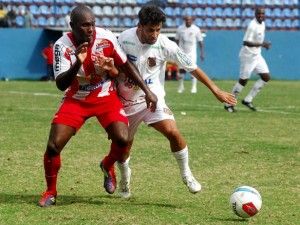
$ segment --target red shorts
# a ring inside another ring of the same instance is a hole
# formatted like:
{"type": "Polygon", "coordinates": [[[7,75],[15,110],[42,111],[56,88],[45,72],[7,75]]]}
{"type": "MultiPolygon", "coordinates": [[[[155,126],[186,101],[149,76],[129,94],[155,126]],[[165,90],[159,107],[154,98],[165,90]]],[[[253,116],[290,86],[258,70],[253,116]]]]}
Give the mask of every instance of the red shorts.
{"type": "Polygon", "coordinates": [[[88,103],[81,101],[69,98],[65,98],[62,103],[59,109],[55,115],[53,119],[52,123],[58,124],[62,124],[76,128],[78,131],[80,128],[88,118],[95,116],[98,120],[101,126],[105,128],[113,122],[123,122],[128,125],[128,120],[124,111],[122,104],[116,95],[112,95],[105,97],[101,98],[101,100],[96,103],[88,103]]]}

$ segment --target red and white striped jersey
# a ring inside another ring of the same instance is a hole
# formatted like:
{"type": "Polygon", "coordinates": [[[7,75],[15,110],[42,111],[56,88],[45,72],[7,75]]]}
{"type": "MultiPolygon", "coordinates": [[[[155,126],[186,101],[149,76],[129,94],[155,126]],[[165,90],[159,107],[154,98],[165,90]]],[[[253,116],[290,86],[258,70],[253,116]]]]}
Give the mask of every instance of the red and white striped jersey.
{"type": "MultiPolygon", "coordinates": [[[[114,59],[114,64],[118,66],[126,63],[127,59],[126,55],[121,48],[115,36],[111,31],[101,28],[96,28],[95,30],[94,37],[88,48],[87,57],[77,74],[77,79],[74,79],[70,87],[66,91],[65,96],[87,102],[96,102],[99,98],[110,95],[112,92],[116,92],[113,82],[108,75],[106,70],[98,69],[96,71],[94,63],[96,56],[102,56],[109,57],[114,59]]],[[[75,51],[78,46],[75,45],[73,34],[70,32],[65,34],[59,39],[56,42],[54,46],[54,61],[53,66],[55,77],[56,78],[62,73],[68,70],[76,61],[75,51]]]]}

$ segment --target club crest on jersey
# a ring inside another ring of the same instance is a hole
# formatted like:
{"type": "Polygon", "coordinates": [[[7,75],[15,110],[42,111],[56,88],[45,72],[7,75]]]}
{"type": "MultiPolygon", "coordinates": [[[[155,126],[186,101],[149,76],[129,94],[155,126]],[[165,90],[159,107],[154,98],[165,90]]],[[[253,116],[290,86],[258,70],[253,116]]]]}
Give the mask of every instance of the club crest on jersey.
{"type": "Polygon", "coordinates": [[[152,67],[156,66],[156,57],[148,57],[148,61],[147,59],[149,67],[152,67]]]}
{"type": "Polygon", "coordinates": [[[98,43],[96,43],[95,51],[103,51],[104,48],[106,48],[110,47],[110,43],[106,40],[99,40],[98,43]]]}

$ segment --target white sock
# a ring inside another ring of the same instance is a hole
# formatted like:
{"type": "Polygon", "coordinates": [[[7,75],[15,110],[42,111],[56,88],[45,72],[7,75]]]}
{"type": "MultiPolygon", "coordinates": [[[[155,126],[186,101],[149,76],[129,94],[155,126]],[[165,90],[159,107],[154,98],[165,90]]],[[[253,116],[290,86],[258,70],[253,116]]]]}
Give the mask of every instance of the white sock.
{"type": "Polygon", "coordinates": [[[125,162],[122,163],[118,162],[117,163],[120,173],[121,177],[122,180],[127,179],[129,175],[129,164],[130,158],[131,157],[127,158],[125,162]]]}
{"type": "Polygon", "coordinates": [[[258,80],[257,80],[248,94],[245,98],[244,101],[248,102],[252,102],[253,99],[260,91],[265,85],[268,82],[266,82],[261,79],[260,79],[258,80]]]}
{"type": "Polygon", "coordinates": [[[180,73],[179,76],[179,81],[178,79],[179,85],[178,89],[182,89],[183,91],[184,87],[184,83],[185,73],[180,73]]]}
{"type": "Polygon", "coordinates": [[[188,149],[187,145],[185,148],[179,151],[175,152],[173,152],[173,154],[177,161],[180,171],[182,178],[192,175],[191,171],[189,167],[189,162],[188,149]]]}
{"type": "Polygon", "coordinates": [[[197,89],[197,79],[195,77],[191,76],[192,84],[192,89],[197,89]]]}
{"type": "MultiPolygon", "coordinates": [[[[238,81],[234,86],[232,90],[232,93],[235,97],[237,99],[240,92],[243,90],[244,86],[242,86],[238,81]]],[[[226,106],[232,106],[229,104],[225,103],[226,106]]]]}

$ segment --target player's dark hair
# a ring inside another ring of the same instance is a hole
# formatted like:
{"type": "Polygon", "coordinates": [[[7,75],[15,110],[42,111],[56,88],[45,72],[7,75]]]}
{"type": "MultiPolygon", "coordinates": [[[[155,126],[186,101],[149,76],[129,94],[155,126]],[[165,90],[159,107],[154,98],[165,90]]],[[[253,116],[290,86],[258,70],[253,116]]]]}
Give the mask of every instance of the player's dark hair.
{"type": "Polygon", "coordinates": [[[93,13],[91,9],[88,6],[81,4],[77,6],[72,10],[70,17],[70,21],[74,24],[74,23],[78,23],[83,16],[84,14],[88,13],[93,15],[93,13]]]}
{"type": "Polygon", "coordinates": [[[139,22],[142,25],[149,25],[147,24],[156,25],[162,23],[164,23],[166,20],[166,16],[164,12],[158,7],[154,5],[147,5],[143,7],[142,7],[138,14],[139,22]]]}

